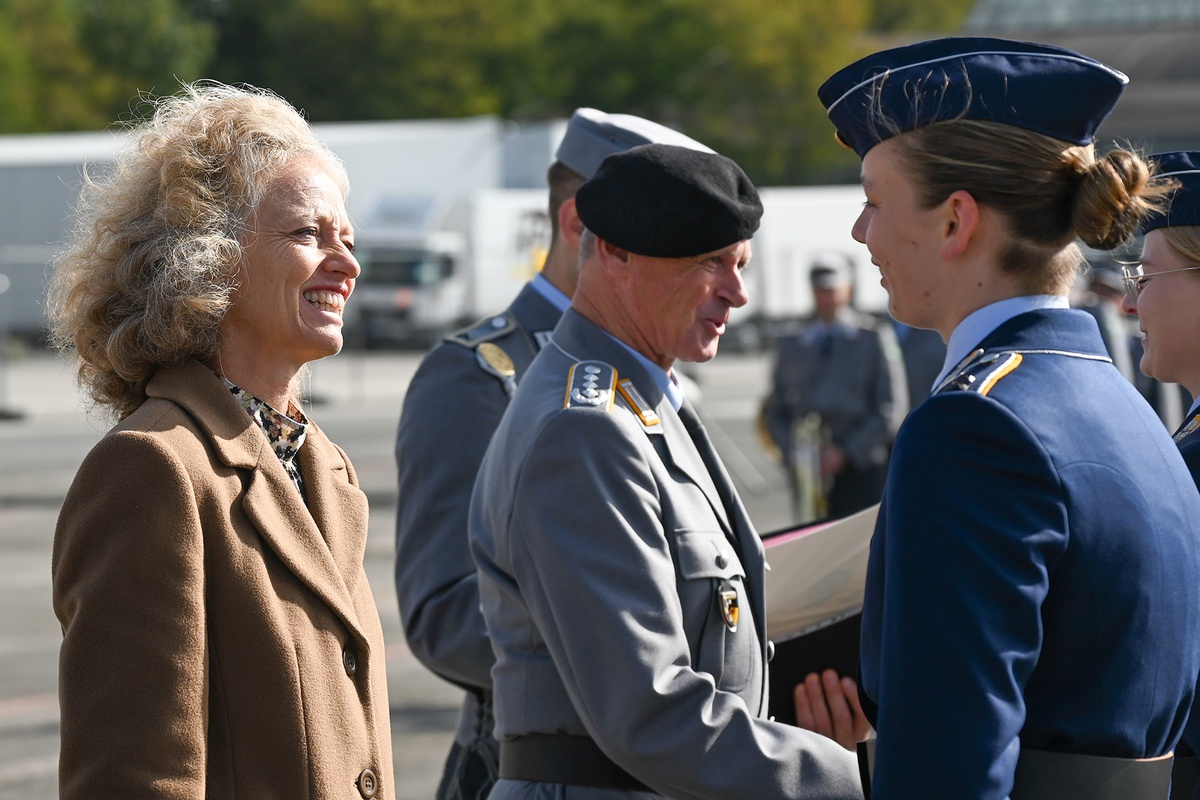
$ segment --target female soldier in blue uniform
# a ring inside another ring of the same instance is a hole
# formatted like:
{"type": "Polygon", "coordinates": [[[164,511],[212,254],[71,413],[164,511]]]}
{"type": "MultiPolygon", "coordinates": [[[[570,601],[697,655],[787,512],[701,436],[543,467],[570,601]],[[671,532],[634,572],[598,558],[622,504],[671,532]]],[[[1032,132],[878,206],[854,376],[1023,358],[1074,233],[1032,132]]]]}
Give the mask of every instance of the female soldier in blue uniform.
{"type": "Polygon", "coordinates": [[[897,438],[870,557],[863,621],[860,692],[875,729],[873,798],[1022,798],[1037,790],[1059,798],[1166,797],[1173,750],[1191,705],[1200,658],[1200,562],[1200,498],[1170,437],[1148,405],[1112,365],[1093,318],[1068,307],[1067,293],[1083,260],[1075,240],[1108,250],[1126,240],[1163,190],[1150,183],[1149,165],[1127,150],[1097,156],[1093,137],[1128,82],[1122,73],[1071,51],[1034,44],[982,38],[951,38],[876,53],[837,72],[818,91],[841,140],[859,153],[867,202],[852,232],[880,269],[891,313],[904,324],[937,330],[948,343],[947,363],[932,395],[908,417],[897,438]]]}
{"type": "MultiPolygon", "coordinates": [[[[1137,316],[1144,335],[1141,369],[1148,377],[1183,385],[1195,400],[1173,437],[1195,482],[1200,486],[1200,344],[1195,335],[1196,310],[1200,305],[1200,229],[1200,152],[1162,153],[1151,157],[1157,168],[1155,179],[1172,187],[1169,206],[1160,213],[1152,214],[1142,221],[1143,245],[1139,264],[1124,270],[1126,293],[1123,310],[1137,316]],[[1169,275],[1176,276],[1161,281],[1156,278],[1169,275]]],[[[1192,751],[1187,758],[1177,759],[1172,789],[1174,797],[1193,797],[1198,767],[1193,753],[1200,749],[1200,713],[1194,708],[1183,737],[1189,747],[1181,746],[1181,751],[1192,751]]]]}
{"type": "Polygon", "coordinates": [[[1139,316],[1144,337],[1141,370],[1150,377],[1184,386],[1194,398],[1193,404],[1174,436],[1194,479],[1200,484],[1200,342],[1195,335],[1196,310],[1200,305],[1200,273],[1159,281],[1153,280],[1165,274],[1200,271],[1200,152],[1173,152],[1151,156],[1158,169],[1155,179],[1173,187],[1169,208],[1146,217],[1141,226],[1144,237],[1141,259],[1138,265],[1124,270],[1126,286],[1125,311],[1139,316]]]}

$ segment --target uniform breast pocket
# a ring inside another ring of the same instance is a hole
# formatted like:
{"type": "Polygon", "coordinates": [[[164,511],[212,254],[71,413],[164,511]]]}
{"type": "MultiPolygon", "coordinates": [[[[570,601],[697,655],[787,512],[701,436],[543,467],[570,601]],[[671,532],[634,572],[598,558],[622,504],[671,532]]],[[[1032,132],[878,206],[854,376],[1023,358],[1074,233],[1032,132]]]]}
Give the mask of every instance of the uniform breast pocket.
{"type": "Polygon", "coordinates": [[[712,674],[719,689],[736,693],[747,688],[752,676],[759,645],[752,620],[745,588],[745,570],[735,550],[722,531],[693,531],[676,532],[676,568],[685,626],[695,669],[712,674]]]}

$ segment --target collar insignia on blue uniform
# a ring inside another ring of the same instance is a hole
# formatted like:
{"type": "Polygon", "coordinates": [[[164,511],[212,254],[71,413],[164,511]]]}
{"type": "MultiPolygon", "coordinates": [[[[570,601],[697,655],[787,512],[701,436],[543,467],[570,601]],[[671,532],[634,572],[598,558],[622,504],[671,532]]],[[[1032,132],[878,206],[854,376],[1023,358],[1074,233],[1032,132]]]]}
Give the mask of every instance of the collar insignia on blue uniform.
{"type": "Polygon", "coordinates": [[[728,630],[732,633],[736,632],[740,615],[738,590],[735,584],[728,580],[722,580],[718,588],[718,599],[722,615],[728,630]]]}
{"type": "Polygon", "coordinates": [[[1173,436],[1174,442],[1179,442],[1200,427],[1200,414],[1197,414],[1185,425],[1178,430],[1173,436]]]}
{"type": "Polygon", "coordinates": [[[650,428],[661,425],[661,420],[653,409],[640,394],[630,379],[621,379],[616,386],[621,398],[642,424],[644,428],[650,428]]]}
{"type": "Polygon", "coordinates": [[[617,370],[607,363],[599,361],[580,361],[573,365],[570,370],[564,408],[579,407],[605,407],[610,412],[614,401],[617,378],[617,370]]]}
{"type": "Polygon", "coordinates": [[[976,350],[962,362],[935,390],[934,395],[946,389],[954,389],[987,395],[1000,379],[1013,372],[1023,362],[1023,356],[1020,352],[1006,351],[987,353],[981,350],[976,350]]]}

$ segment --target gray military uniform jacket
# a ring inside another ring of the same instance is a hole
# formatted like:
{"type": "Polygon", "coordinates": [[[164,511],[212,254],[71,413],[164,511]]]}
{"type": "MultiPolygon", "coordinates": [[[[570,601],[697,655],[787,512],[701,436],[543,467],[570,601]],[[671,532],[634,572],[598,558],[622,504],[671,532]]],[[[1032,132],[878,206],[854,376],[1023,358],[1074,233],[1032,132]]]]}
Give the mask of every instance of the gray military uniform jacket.
{"type": "Polygon", "coordinates": [[[504,379],[487,371],[478,354],[481,342],[500,348],[513,361],[513,383],[523,375],[543,341],[561,317],[561,311],[528,284],[504,313],[488,319],[438,345],[423,360],[407,390],[395,448],[399,482],[395,572],[396,589],[407,643],[421,663],[443,678],[471,690],[465,698],[457,738],[462,745],[472,739],[475,727],[488,721],[479,717],[478,692],[490,688],[490,671],[494,659],[479,606],[475,567],[467,544],[467,519],[471,492],[485,451],[510,399],[504,379]]]}
{"type": "MultiPolygon", "coordinates": [[[[763,625],[764,550],[720,461],[709,468],[683,421],[639,362],[618,341],[570,309],[524,378],[486,454],[472,501],[470,533],[485,617],[497,659],[493,674],[498,739],[537,733],[589,735],[611,760],[655,791],[674,798],[858,798],[861,792],[855,757],[827,738],[765,719],[767,641],[763,625]]],[[[617,790],[532,784],[501,780],[490,797],[624,797],[630,793],[617,790]]]]}
{"type": "Polygon", "coordinates": [[[843,449],[852,465],[860,469],[886,464],[890,444],[907,410],[907,390],[901,355],[893,333],[872,317],[846,308],[839,315],[828,353],[822,357],[817,326],[811,322],[798,334],[781,341],[773,376],[773,386],[766,410],[766,420],[770,434],[786,460],[790,454],[790,428],[792,421],[811,412],[820,413],[833,441],[843,449]]]}

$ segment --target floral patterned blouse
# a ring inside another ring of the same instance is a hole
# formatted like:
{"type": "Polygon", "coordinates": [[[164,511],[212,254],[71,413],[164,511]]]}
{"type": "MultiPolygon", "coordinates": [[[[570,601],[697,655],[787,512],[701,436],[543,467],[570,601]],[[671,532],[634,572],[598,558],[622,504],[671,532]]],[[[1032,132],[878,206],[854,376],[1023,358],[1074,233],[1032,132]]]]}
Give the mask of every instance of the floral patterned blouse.
{"type": "Polygon", "coordinates": [[[221,375],[223,383],[250,415],[256,424],[263,430],[285,470],[300,493],[304,496],[303,478],[296,460],[296,456],[305,439],[309,421],[303,413],[289,402],[288,414],[280,412],[265,402],[244,391],[221,375]]]}

